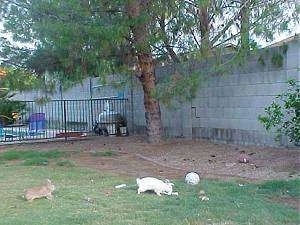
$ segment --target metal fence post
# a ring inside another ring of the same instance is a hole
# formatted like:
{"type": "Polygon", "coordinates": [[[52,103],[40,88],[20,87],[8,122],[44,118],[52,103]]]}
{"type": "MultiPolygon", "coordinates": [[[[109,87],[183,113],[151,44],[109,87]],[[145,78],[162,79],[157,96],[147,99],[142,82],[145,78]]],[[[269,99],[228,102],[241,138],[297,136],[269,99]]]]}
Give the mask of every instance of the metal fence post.
{"type": "Polygon", "coordinates": [[[90,118],[91,122],[90,120],[91,124],[91,130],[93,130],[94,121],[93,110],[94,110],[93,107],[93,99],[90,99],[90,111],[91,117],[90,118]]]}
{"type": "Polygon", "coordinates": [[[63,100],[63,111],[64,125],[64,133],[65,141],[67,141],[67,128],[66,113],[66,100],[63,100]]]}
{"type": "MultiPolygon", "coordinates": [[[[133,103],[134,97],[133,82],[133,75],[131,75],[130,96],[130,100],[131,106],[130,104],[131,110],[130,108],[131,116],[131,124],[132,134],[135,134],[134,123],[134,101],[133,103]]],[[[127,108],[127,103],[126,106],[127,108]]]]}

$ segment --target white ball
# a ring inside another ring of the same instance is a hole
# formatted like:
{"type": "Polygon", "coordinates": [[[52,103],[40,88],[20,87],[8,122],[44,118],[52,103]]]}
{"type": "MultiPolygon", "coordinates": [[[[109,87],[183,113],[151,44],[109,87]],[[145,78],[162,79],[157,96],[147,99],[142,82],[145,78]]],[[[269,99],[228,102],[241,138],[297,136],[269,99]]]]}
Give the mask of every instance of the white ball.
{"type": "Polygon", "coordinates": [[[200,179],[199,175],[195,172],[190,172],[186,174],[185,178],[185,182],[188,184],[195,185],[199,183],[200,179]]]}

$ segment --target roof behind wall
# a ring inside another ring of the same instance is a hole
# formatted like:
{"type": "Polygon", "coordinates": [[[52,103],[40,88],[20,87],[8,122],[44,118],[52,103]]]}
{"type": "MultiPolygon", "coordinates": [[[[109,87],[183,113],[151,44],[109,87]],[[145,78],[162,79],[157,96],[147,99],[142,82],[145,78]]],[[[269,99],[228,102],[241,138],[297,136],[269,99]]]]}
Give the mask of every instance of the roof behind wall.
{"type": "Polygon", "coordinates": [[[299,41],[300,37],[300,33],[299,33],[297,34],[296,34],[292,36],[289,37],[277,42],[272,44],[266,47],[269,47],[267,48],[274,47],[278,47],[288,43],[294,41],[298,39],[299,41]]]}

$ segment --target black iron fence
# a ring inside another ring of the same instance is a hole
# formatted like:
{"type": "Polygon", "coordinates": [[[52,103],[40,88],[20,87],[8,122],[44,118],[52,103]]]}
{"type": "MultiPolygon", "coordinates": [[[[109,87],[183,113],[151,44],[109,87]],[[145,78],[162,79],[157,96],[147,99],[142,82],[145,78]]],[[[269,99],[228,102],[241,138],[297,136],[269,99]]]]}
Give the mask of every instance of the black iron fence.
{"type": "Polygon", "coordinates": [[[99,135],[127,135],[128,133],[127,120],[128,116],[127,114],[128,100],[123,98],[104,98],[100,99],[70,100],[52,100],[44,103],[33,101],[24,101],[23,103],[26,105],[24,110],[20,112],[16,112],[11,116],[15,119],[7,123],[0,124],[0,141],[5,142],[24,141],[29,140],[44,139],[63,138],[65,139],[83,137],[94,134],[99,135]]]}

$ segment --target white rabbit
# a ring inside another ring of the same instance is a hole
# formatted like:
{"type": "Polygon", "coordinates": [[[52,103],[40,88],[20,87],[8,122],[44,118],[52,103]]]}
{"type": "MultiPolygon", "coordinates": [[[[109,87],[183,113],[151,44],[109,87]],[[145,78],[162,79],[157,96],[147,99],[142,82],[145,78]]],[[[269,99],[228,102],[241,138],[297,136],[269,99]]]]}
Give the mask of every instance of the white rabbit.
{"type": "Polygon", "coordinates": [[[167,179],[166,182],[165,182],[156,178],[150,177],[147,177],[143,178],[137,178],[136,180],[138,188],[138,194],[140,194],[141,192],[150,191],[154,191],[159,197],[162,194],[172,195],[172,187],[174,184],[169,182],[167,179]]]}

